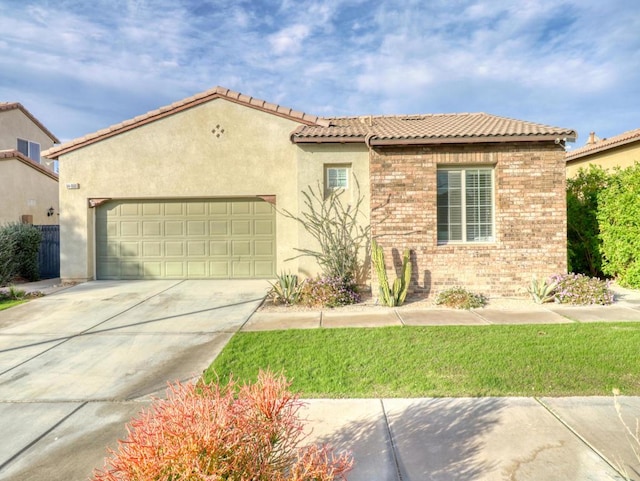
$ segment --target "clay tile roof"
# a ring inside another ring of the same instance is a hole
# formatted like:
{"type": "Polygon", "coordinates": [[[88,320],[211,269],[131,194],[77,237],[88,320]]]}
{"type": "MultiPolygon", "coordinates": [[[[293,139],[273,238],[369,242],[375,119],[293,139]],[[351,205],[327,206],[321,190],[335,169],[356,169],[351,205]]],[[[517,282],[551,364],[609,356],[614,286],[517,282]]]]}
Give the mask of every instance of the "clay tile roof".
{"type": "Polygon", "coordinates": [[[13,110],[17,109],[20,110],[35,124],[55,143],[60,143],[60,140],[52,133],[34,116],[21,104],[17,102],[0,102],[0,112],[5,111],[13,110]]]}
{"type": "Polygon", "coordinates": [[[7,150],[0,150],[0,161],[6,160],[15,159],[40,172],[45,175],[57,181],[59,180],[58,174],[54,172],[43,166],[37,162],[25,156],[20,152],[13,149],[7,150]]]}
{"type": "Polygon", "coordinates": [[[623,133],[616,136],[594,142],[574,150],[567,152],[565,158],[567,162],[573,161],[592,154],[631,143],[640,141],[640,129],[635,129],[623,133]]]}
{"type": "Polygon", "coordinates": [[[42,155],[49,158],[56,158],[63,154],[149,123],[218,98],[224,99],[282,117],[307,125],[329,126],[329,122],[325,119],[294,110],[280,105],[274,104],[218,86],[214,88],[149,112],[131,119],[76,139],[44,151],[42,155]]]}
{"type": "Polygon", "coordinates": [[[293,142],[366,142],[370,145],[440,143],[491,141],[553,140],[561,138],[573,141],[577,135],[574,130],[555,127],[482,113],[458,113],[452,114],[411,115],[397,116],[371,116],[329,119],[331,123],[330,127],[318,126],[301,126],[292,135],[293,142]]]}

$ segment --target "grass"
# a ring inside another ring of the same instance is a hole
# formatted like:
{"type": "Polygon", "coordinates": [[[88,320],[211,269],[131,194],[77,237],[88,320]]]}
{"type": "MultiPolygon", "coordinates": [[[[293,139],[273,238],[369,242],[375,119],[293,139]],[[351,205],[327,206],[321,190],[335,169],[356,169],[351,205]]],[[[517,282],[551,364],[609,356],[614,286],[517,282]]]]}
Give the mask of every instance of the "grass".
{"type": "Polygon", "coordinates": [[[5,299],[0,299],[0,311],[3,310],[7,309],[16,305],[26,302],[26,300],[5,299]]]}
{"type": "Polygon", "coordinates": [[[283,373],[292,381],[292,389],[310,398],[406,397],[545,396],[609,395],[615,387],[625,395],[640,395],[640,323],[576,323],[559,325],[443,326],[433,327],[390,327],[371,329],[328,329],[246,332],[237,333],[205,373],[206,381],[218,377],[223,383],[232,373],[235,380],[253,383],[260,368],[283,373]]]}

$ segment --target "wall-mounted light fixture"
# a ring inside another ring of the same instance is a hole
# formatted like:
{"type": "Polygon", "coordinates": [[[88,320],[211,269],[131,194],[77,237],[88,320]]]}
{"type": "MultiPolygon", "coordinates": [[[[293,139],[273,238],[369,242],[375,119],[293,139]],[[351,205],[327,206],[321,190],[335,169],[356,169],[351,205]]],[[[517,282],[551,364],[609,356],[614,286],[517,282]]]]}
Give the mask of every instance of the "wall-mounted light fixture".
{"type": "Polygon", "coordinates": [[[47,216],[49,217],[53,216],[55,211],[53,207],[50,207],[47,211],[47,216]]]}

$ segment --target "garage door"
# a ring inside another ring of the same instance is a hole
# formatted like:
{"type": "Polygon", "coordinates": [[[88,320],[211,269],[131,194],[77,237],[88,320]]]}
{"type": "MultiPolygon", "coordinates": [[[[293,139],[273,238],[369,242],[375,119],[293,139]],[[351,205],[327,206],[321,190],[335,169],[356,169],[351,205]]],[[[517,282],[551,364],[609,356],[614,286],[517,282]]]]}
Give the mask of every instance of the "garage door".
{"type": "Polygon", "coordinates": [[[172,279],[237,278],[269,278],[275,276],[275,210],[271,204],[258,199],[204,199],[200,200],[135,200],[109,201],[96,208],[96,266],[98,279],[139,279],[168,278],[172,279]]]}

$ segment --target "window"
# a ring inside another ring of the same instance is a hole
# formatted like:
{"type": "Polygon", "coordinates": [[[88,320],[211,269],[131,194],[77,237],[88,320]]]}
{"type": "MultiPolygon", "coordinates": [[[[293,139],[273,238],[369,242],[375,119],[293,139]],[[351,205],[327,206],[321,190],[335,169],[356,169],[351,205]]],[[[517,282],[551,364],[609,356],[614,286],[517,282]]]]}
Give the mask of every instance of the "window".
{"type": "Polygon", "coordinates": [[[437,234],[439,243],[456,242],[494,242],[493,168],[447,168],[437,170],[437,234]]]}
{"type": "Polygon", "coordinates": [[[40,144],[35,142],[28,141],[23,139],[17,139],[17,150],[24,155],[37,162],[40,163],[41,159],[40,154],[40,144]]]}
{"type": "Polygon", "coordinates": [[[344,189],[348,188],[349,167],[343,166],[338,167],[326,167],[326,186],[328,190],[339,189],[344,189]]]}

